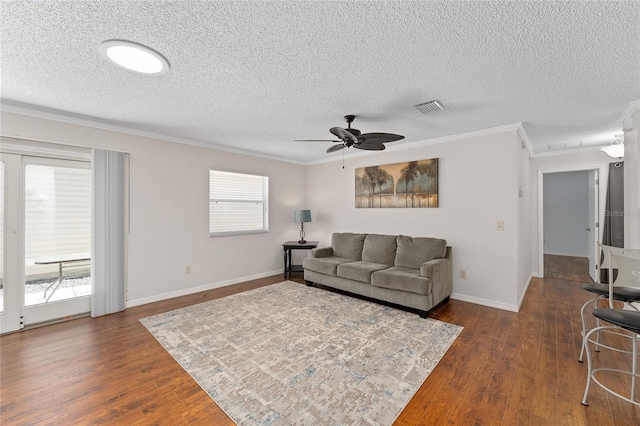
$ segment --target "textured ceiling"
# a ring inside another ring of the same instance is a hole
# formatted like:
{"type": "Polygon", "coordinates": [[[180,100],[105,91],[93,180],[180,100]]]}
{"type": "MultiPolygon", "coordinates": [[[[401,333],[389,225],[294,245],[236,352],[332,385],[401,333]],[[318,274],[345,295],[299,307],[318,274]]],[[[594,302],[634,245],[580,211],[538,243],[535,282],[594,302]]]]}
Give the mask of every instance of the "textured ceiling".
{"type": "Polygon", "coordinates": [[[294,139],[331,139],[330,126],[347,127],[342,118],[346,114],[359,115],[353,126],[364,132],[391,132],[407,136],[397,145],[522,122],[536,153],[557,149],[608,144],[620,128],[615,125],[630,102],[640,99],[640,1],[573,2],[351,1],[9,1],[1,0],[1,96],[4,105],[35,108],[190,140],[306,162],[340,155],[323,153],[331,144],[294,142],[294,139]],[[142,76],[114,66],[99,56],[98,45],[109,38],[140,42],[160,52],[172,63],[170,72],[161,76],[142,76]],[[413,105],[433,99],[441,100],[447,110],[424,116],[413,105]]]}

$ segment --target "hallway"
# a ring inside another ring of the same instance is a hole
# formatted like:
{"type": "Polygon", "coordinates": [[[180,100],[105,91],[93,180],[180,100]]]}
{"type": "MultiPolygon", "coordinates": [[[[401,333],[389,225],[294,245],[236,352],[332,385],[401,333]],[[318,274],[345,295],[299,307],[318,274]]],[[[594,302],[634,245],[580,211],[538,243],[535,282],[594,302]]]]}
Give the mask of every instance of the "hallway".
{"type": "Polygon", "coordinates": [[[556,255],[550,255],[544,254],[544,277],[584,283],[592,283],[593,281],[589,274],[589,262],[587,257],[580,257],[556,255]]]}

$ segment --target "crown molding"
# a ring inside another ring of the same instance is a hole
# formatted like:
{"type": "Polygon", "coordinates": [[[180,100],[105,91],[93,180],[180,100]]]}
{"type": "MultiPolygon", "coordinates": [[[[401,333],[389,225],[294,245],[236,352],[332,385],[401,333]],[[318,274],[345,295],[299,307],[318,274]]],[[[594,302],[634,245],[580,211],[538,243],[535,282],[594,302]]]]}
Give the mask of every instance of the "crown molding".
{"type": "Polygon", "coordinates": [[[519,123],[520,125],[517,129],[517,131],[524,143],[524,147],[523,148],[527,149],[530,159],[535,153],[535,152],[531,143],[531,141],[526,132],[523,123],[519,123]]]}
{"type": "Polygon", "coordinates": [[[532,159],[535,158],[552,157],[564,155],[569,155],[590,152],[594,152],[601,151],[602,145],[598,145],[596,146],[592,146],[580,148],[575,148],[567,149],[552,151],[548,151],[532,154],[531,157],[532,159]]]}
{"type": "Polygon", "coordinates": [[[640,100],[636,100],[629,103],[616,123],[618,127],[622,127],[623,124],[625,119],[632,116],[636,111],[640,109],[640,100]]]}
{"type": "MultiPolygon", "coordinates": [[[[105,122],[91,117],[72,116],[56,110],[46,111],[38,108],[14,105],[3,100],[0,104],[0,111],[69,124],[82,126],[102,130],[110,131],[181,144],[255,157],[278,161],[300,165],[305,165],[305,162],[271,155],[258,153],[202,141],[179,137],[172,136],[154,132],[142,130],[105,122]]],[[[15,135],[4,135],[8,137],[15,137],[15,135]]]]}

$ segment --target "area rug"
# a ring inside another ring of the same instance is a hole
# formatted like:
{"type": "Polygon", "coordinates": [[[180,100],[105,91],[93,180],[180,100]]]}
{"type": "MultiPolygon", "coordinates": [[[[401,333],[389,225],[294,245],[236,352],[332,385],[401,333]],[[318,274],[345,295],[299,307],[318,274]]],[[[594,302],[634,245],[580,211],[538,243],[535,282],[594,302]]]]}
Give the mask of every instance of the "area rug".
{"type": "Polygon", "coordinates": [[[141,319],[139,320],[237,425],[391,425],[462,330],[462,327],[431,319],[422,319],[418,315],[327,291],[291,282],[284,282],[141,319]]]}

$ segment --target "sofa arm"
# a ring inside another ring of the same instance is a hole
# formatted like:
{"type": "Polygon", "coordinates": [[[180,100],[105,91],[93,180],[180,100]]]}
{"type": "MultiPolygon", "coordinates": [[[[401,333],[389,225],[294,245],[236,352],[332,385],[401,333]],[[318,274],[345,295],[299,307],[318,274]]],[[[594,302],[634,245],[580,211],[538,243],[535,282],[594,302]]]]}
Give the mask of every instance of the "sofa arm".
{"type": "Polygon", "coordinates": [[[333,251],[331,247],[325,247],[323,248],[319,248],[313,249],[312,248],[310,257],[314,258],[318,258],[329,257],[333,256],[333,251]]]}
{"type": "Polygon", "coordinates": [[[443,273],[447,273],[450,269],[450,260],[441,258],[439,259],[433,259],[422,264],[420,269],[421,277],[429,278],[433,281],[438,281],[438,275],[443,273]]]}
{"type": "Polygon", "coordinates": [[[448,297],[449,297],[452,292],[452,263],[450,259],[445,258],[443,259],[434,259],[422,264],[421,269],[421,276],[430,279],[432,283],[432,292],[434,305],[448,297]]]}

